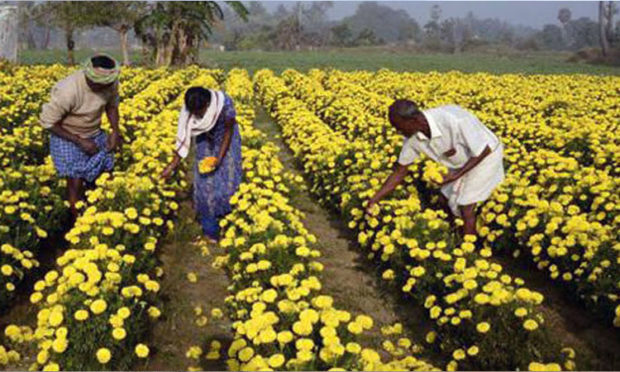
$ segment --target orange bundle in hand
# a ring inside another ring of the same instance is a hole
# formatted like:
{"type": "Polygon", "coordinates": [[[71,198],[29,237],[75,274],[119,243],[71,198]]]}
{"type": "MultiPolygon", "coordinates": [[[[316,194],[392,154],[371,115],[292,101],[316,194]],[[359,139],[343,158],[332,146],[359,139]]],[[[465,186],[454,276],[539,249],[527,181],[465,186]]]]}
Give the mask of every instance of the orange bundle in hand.
{"type": "Polygon", "coordinates": [[[199,172],[202,174],[206,174],[210,173],[215,170],[215,166],[217,165],[218,159],[215,157],[205,157],[200,161],[199,166],[199,172]]]}

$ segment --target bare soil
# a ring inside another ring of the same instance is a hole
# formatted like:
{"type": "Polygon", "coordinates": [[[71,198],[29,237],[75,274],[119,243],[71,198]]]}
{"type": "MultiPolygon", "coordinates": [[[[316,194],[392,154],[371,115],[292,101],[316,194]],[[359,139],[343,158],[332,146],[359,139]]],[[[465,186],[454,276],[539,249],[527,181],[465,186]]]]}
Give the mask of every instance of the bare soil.
{"type": "Polygon", "coordinates": [[[231,340],[231,326],[227,319],[213,319],[210,311],[215,308],[224,309],[224,300],[227,295],[228,280],[223,270],[213,268],[212,263],[218,252],[218,248],[212,245],[208,246],[210,254],[204,257],[197,243],[202,236],[199,224],[194,221],[190,200],[185,200],[181,205],[179,218],[175,230],[169,234],[159,252],[159,256],[164,272],[161,291],[164,303],[162,317],[155,324],[149,345],[153,345],[153,353],[144,365],[137,367],[143,370],[156,371],[184,370],[190,366],[199,367],[203,370],[225,370],[226,366],[222,359],[208,362],[204,357],[209,349],[209,345],[212,340],[220,341],[224,351],[231,340]],[[186,352],[192,346],[200,346],[205,354],[197,361],[186,358],[186,352]],[[208,325],[201,327],[196,324],[197,317],[193,310],[197,305],[201,307],[208,320],[208,325]],[[198,279],[196,283],[191,283],[187,276],[188,272],[196,274],[198,279]]]}

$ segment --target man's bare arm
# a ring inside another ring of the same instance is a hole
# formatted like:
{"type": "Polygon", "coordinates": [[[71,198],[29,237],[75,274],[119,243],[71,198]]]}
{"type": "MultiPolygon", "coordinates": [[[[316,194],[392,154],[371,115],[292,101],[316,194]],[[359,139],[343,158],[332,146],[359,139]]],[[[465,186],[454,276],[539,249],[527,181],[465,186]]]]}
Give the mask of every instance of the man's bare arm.
{"type": "Polygon", "coordinates": [[[367,214],[373,206],[385,197],[389,195],[396,187],[402,183],[408,172],[408,166],[398,164],[394,170],[386,180],[379,191],[371,198],[366,209],[367,214]]]}
{"type": "Polygon", "coordinates": [[[487,145],[482,152],[478,156],[472,157],[466,162],[464,166],[455,172],[447,175],[443,180],[442,185],[448,184],[457,180],[466,174],[488,156],[491,152],[491,148],[487,145]]]}
{"type": "Polygon", "coordinates": [[[112,129],[112,132],[108,138],[107,147],[109,151],[113,151],[120,145],[121,141],[119,126],[120,115],[119,112],[118,105],[106,105],[106,114],[109,122],[112,129]]]}

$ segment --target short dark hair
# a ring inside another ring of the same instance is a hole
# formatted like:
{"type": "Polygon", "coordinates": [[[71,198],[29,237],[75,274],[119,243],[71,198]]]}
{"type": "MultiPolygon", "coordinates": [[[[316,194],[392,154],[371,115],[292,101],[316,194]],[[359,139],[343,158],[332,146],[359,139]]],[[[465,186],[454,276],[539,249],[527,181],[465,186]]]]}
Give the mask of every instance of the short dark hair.
{"type": "Polygon", "coordinates": [[[186,92],[184,97],[185,107],[190,113],[194,113],[202,109],[210,104],[211,98],[211,94],[209,90],[201,87],[190,87],[186,92]]]}
{"type": "Polygon", "coordinates": [[[395,100],[389,108],[389,114],[405,119],[411,119],[420,114],[421,112],[419,109],[418,105],[414,102],[410,100],[403,99],[395,100]]]}
{"type": "Polygon", "coordinates": [[[115,61],[111,58],[105,55],[99,55],[92,57],[91,61],[94,68],[95,67],[106,69],[112,69],[116,67],[116,65],[115,61]]]}

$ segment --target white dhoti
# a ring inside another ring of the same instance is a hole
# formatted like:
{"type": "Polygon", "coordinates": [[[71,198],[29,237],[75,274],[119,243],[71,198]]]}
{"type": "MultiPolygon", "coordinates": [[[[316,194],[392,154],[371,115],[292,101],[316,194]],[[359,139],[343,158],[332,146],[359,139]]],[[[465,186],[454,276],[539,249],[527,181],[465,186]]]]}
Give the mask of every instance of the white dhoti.
{"type": "Polygon", "coordinates": [[[493,151],[477,165],[463,176],[457,180],[441,188],[441,192],[447,198],[449,207],[455,216],[461,216],[459,206],[463,206],[480,202],[487,200],[493,191],[504,179],[503,154],[503,147],[500,143],[497,148],[493,151]]]}

